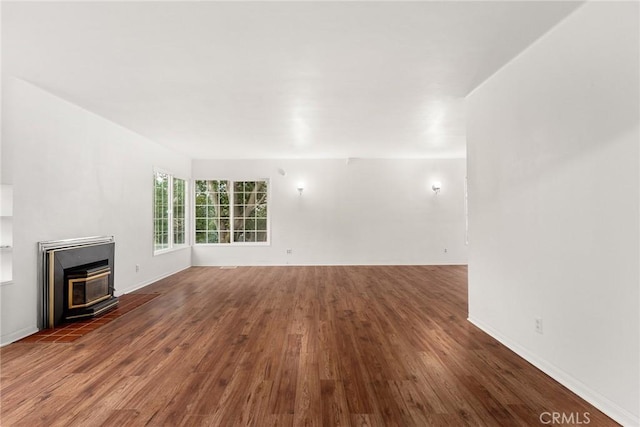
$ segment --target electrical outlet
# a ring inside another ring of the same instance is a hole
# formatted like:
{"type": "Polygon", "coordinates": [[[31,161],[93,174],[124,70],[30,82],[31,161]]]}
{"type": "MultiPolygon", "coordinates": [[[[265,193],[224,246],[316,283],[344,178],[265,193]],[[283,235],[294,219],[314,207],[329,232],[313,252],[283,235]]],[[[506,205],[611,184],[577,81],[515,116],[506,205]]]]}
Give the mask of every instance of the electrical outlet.
{"type": "Polygon", "coordinates": [[[535,331],[540,334],[543,334],[543,323],[542,318],[535,318],[535,331]]]}
{"type": "Polygon", "coordinates": [[[444,250],[444,253],[448,253],[448,249],[446,247],[444,250]]]}
{"type": "Polygon", "coordinates": [[[136,273],[138,273],[140,269],[140,267],[138,263],[137,265],[136,263],[135,268],[136,273]]]}
{"type": "Polygon", "coordinates": [[[287,249],[286,252],[289,256],[290,255],[292,254],[292,249],[287,249]]]}

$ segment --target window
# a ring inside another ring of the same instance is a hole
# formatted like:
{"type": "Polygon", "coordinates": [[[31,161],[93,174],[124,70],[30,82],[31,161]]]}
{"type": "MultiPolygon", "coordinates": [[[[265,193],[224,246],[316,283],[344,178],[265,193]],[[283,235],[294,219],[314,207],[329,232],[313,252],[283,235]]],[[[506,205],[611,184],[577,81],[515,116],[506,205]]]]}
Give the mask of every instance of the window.
{"type": "Polygon", "coordinates": [[[195,185],[195,244],[262,243],[267,243],[269,239],[269,226],[267,206],[268,196],[268,184],[267,180],[251,181],[205,180],[196,180],[195,185]]]}
{"type": "Polygon", "coordinates": [[[186,210],[187,200],[186,181],[182,179],[176,178],[167,173],[161,172],[155,172],[154,177],[154,253],[165,251],[171,249],[176,246],[186,244],[186,210]]]}
{"type": "Polygon", "coordinates": [[[156,173],[154,182],[155,186],[154,197],[154,251],[158,251],[169,248],[169,211],[168,207],[169,191],[169,175],[162,173],[156,173]]]}
{"type": "Polygon", "coordinates": [[[195,203],[195,244],[214,243],[231,243],[230,208],[229,181],[223,181],[213,180],[211,181],[195,181],[196,190],[195,203]]]}
{"type": "Polygon", "coordinates": [[[241,181],[234,183],[234,206],[232,218],[232,224],[233,238],[235,242],[267,242],[267,185],[266,181],[241,181]]]}
{"type": "Polygon", "coordinates": [[[177,245],[184,244],[186,243],[186,183],[184,179],[173,178],[173,243],[177,245]]]}

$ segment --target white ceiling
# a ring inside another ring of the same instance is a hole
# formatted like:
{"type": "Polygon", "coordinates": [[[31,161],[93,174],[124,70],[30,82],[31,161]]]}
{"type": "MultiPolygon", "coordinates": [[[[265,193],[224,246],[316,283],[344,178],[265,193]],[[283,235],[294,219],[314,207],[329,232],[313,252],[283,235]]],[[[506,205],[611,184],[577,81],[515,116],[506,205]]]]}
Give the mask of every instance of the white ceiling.
{"type": "Polygon", "coordinates": [[[51,2],[2,2],[2,74],[19,77],[153,140],[195,158],[336,158],[359,157],[464,157],[465,151],[464,96],[581,4],[577,2],[426,2],[51,2]]]}

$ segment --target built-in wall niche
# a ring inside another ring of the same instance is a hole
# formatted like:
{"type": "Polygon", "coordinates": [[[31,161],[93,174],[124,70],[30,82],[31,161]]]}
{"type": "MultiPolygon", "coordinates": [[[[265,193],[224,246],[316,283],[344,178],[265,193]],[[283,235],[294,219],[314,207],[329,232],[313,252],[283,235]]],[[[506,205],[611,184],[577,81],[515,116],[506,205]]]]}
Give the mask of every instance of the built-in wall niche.
{"type": "Polygon", "coordinates": [[[7,285],[13,283],[13,186],[4,184],[0,186],[0,285],[7,285]]]}

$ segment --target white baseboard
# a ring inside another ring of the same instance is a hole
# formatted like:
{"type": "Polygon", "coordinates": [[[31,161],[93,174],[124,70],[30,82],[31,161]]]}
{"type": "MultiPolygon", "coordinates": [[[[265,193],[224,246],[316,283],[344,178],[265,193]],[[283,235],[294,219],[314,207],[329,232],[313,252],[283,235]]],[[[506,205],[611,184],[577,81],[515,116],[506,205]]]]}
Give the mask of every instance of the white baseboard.
{"type": "Polygon", "coordinates": [[[626,427],[636,427],[640,426],[640,418],[600,394],[587,386],[579,380],[568,374],[563,370],[536,355],[525,348],[514,342],[491,327],[485,324],[480,320],[469,317],[468,321],[486,333],[494,338],[540,370],[597,408],[615,421],[626,427]]]}
{"type": "Polygon", "coordinates": [[[114,295],[117,296],[121,296],[125,294],[130,293],[145,287],[158,281],[185,270],[192,267],[190,266],[186,266],[175,271],[167,273],[145,281],[137,283],[133,287],[127,288],[123,290],[115,290],[114,295]]]}
{"type": "Polygon", "coordinates": [[[345,263],[289,263],[255,262],[246,263],[242,261],[238,262],[220,263],[194,263],[192,267],[224,267],[228,266],[245,267],[278,267],[289,266],[294,267],[315,266],[319,267],[332,266],[466,266],[467,262],[461,263],[409,263],[387,262],[352,263],[349,262],[345,263]]]}
{"type": "Polygon", "coordinates": [[[34,334],[40,330],[34,325],[2,336],[0,339],[0,347],[2,347],[17,341],[28,336],[34,334]]]}

